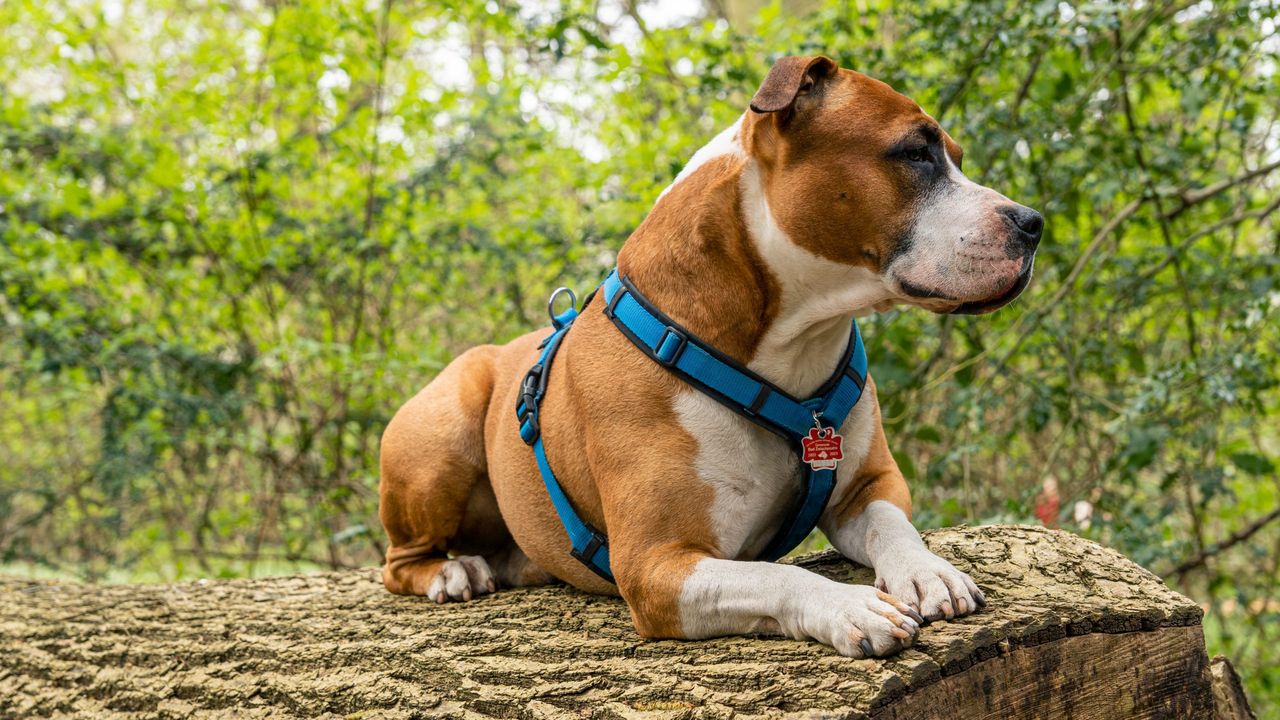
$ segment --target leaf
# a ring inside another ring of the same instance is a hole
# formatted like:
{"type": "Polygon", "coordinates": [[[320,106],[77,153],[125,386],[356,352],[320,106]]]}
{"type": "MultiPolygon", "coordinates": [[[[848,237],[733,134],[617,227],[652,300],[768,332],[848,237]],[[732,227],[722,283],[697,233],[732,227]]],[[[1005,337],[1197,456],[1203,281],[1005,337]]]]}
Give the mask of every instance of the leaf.
{"type": "Polygon", "coordinates": [[[1257,454],[1246,452],[1232,453],[1230,457],[1234,465],[1247,473],[1254,475],[1269,475],[1275,472],[1275,466],[1272,461],[1265,457],[1257,454]]]}
{"type": "Polygon", "coordinates": [[[942,436],[937,427],[930,425],[922,425],[917,428],[915,432],[915,437],[920,440],[928,442],[941,442],[942,436]]]}

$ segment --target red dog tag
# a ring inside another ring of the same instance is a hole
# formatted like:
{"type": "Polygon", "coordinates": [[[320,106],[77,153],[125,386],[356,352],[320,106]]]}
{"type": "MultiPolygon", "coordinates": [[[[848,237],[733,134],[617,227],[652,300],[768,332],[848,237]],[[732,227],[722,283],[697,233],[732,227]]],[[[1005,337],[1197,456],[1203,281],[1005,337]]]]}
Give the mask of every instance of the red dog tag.
{"type": "Polygon", "coordinates": [[[838,462],[843,459],[842,436],[836,433],[834,428],[826,428],[820,429],[816,427],[810,429],[807,437],[801,438],[803,453],[801,459],[815,470],[829,469],[834,471],[838,462]]]}

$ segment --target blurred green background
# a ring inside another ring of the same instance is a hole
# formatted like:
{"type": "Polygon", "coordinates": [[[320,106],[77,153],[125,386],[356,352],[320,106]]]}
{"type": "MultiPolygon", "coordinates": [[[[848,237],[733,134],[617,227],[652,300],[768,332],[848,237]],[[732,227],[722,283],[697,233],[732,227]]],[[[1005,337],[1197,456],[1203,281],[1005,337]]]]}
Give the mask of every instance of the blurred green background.
{"type": "Polygon", "coordinates": [[[117,581],[246,576],[378,564],[384,540],[377,518],[377,438],[393,411],[462,349],[543,325],[547,291],[562,283],[588,290],[612,264],[617,249],[691,153],[739,114],[776,55],[822,53],[886,81],[921,102],[966,148],[966,171],[1048,217],[1033,286],[1011,308],[976,320],[901,309],[863,323],[891,444],[914,490],[920,525],[1022,521],[1060,526],[1118,548],[1203,604],[1210,648],[1235,660],[1261,713],[1280,712],[1280,365],[1280,84],[1276,2],[1085,3],[675,2],[490,2],[89,0],[0,3],[0,466],[0,568],[9,573],[117,581]]]}

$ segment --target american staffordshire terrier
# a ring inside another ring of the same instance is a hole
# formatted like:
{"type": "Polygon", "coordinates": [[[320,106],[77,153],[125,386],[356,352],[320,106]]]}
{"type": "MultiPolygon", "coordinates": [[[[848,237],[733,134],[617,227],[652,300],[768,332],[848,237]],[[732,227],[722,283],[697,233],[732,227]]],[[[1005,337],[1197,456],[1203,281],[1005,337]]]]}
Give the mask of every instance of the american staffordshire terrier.
{"type": "MultiPolygon", "coordinates": [[[[911,523],[910,493],[886,443],[872,381],[838,428],[844,451],[818,525],[841,554],[876,571],[875,587],[841,584],[795,566],[756,561],[792,510],[805,481],[794,445],[687,383],[645,354],[610,321],[597,292],[564,337],[540,407],[541,436],[563,491],[583,520],[606,535],[613,584],[570,555],[565,531],[512,411],[547,330],[463,353],[397,412],[381,444],[381,519],[391,539],[382,576],[388,591],[462,602],[497,589],[563,581],[589,592],[622,595],[641,636],[689,639],[764,632],[817,640],[852,658],[891,654],[911,644],[924,621],[967,615],[984,605],[983,593],[968,576],[926,548],[911,523]]],[[[744,115],[694,155],[620,251],[617,269],[657,307],[720,354],[797,398],[815,394],[847,355],[855,316],[906,302],[938,313],[986,313],[1007,304],[1027,286],[1043,224],[1040,214],[961,174],[962,149],[919,105],[878,80],[838,67],[826,57],[783,57],[773,66],[744,115]]]]}

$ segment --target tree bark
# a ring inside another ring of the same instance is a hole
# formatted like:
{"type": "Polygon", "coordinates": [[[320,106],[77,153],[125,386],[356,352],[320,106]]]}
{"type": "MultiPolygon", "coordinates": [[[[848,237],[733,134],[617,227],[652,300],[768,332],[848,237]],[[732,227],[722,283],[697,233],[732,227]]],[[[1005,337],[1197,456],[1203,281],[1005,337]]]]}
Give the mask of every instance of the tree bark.
{"type": "MultiPolygon", "coordinates": [[[[928,546],[972,575],[990,602],[977,616],[927,626],[912,649],[882,660],[850,660],[815,642],[740,637],[703,641],[645,641],[634,632],[624,602],[557,586],[503,591],[468,603],[445,605],[384,592],[376,569],[284,578],[152,585],[86,585],[1,579],[0,589],[0,716],[261,717],[665,717],[698,718],[813,716],[874,720],[948,718],[1209,718],[1216,713],[1198,606],[1114,551],[1064,532],[1031,527],[954,527],[925,533],[928,546]]],[[[871,583],[872,573],[827,550],[794,562],[842,582],[871,583]]]]}
{"type": "Polygon", "coordinates": [[[1258,720],[1249,705],[1239,677],[1228,659],[1223,656],[1217,656],[1210,661],[1210,669],[1211,685],[1214,698],[1215,710],[1214,720],[1258,720]]]}

